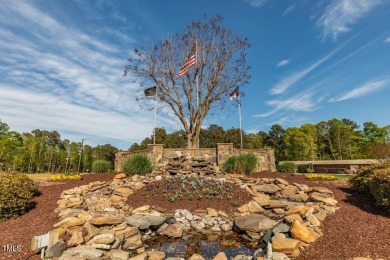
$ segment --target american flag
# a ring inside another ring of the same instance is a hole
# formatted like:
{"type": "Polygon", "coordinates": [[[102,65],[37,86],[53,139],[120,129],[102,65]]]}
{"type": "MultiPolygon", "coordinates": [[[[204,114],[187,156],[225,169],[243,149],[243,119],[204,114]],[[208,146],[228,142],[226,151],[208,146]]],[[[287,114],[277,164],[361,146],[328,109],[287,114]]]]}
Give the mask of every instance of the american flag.
{"type": "Polygon", "coordinates": [[[196,55],[194,54],[185,59],[181,68],[177,76],[180,77],[181,77],[187,73],[191,67],[196,65],[196,55]]]}

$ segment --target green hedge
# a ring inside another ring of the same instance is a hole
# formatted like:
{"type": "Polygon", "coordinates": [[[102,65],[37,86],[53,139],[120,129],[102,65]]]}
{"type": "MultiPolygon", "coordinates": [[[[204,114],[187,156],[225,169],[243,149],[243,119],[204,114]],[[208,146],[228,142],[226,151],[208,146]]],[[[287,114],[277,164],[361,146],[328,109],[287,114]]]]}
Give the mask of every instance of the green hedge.
{"type": "Polygon", "coordinates": [[[0,222],[9,219],[14,218],[23,214],[33,207],[32,197],[37,194],[38,191],[35,183],[24,174],[14,173],[0,173],[0,222]]]}
{"type": "Polygon", "coordinates": [[[130,174],[144,174],[152,172],[153,169],[151,161],[147,155],[141,154],[137,154],[128,158],[123,162],[122,169],[125,173],[130,174]]]}
{"type": "Polygon", "coordinates": [[[293,162],[285,162],[278,165],[278,171],[284,173],[294,173],[295,169],[295,166],[293,162]]]}
{"type": "Polygon", "coordinates": [[[257,163],[257,158],[254,154],[246,153],[247,154],[242,154],[235,156],[231,156],[223,163],[222,168],[225,172],[230,173],[242,173],[249,174],[254,170],[255,170],[257,163]]]}
{"type": "Polygon", "coordinates": [[[358,192],[364,193],[368,194],[374,198],[378,206],[383,207],[390,212],[390,160],[385,162],[380,163],[367,167],[365,167],[349,180],[352,186],[352,189],[358,192]]]}
{"type": "Polygon", "coordinates": [[[98,160],[94,162],[92,166],[92,172],[98,173],[102,173],[109,172],[112,168],[110,167],[112,167],[110,162],[106,160],[98,160]]]}

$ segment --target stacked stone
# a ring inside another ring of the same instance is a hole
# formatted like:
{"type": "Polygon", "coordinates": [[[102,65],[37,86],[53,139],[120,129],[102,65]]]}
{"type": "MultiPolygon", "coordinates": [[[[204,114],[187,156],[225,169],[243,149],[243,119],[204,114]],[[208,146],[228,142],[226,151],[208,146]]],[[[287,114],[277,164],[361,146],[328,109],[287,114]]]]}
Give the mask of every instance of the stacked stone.
{"type": "MultiPolygon", "coordinates": [[[[283,179],[275,178],[252,179],[240,176],[225,176],[226,182],[235,183],[252,195],[253,199],[246,204],[240,206],[234,216],[229,216],[224,212],[209,208],[192,212],[185,209],[179,209],[171,213],[161,208],[147,205],[134,209],[124,204],[128,196],[156,178],[155,176],[136,176],[127,177],[123,174],[119,174],[110,182],[95,182],[72,189],[64,191],[61,195],[56,211],[60,219],[49,233],[49,244],[46,251],[46,257],[63,260],[74,259],[133,259],[164,259],[164,252],[158,251],[148,251],[145,241],[160,236],[176,238],[186,238],[195,231],[202,234],[236,232],[245,238],[261,245],[253,256],[237,256],[233,259],[286,259],[297,257],[303,249],[320,237],[322,233],[319,227],[326,216],[335,212],[337,202],[330,190],[320,187],[311,187],[296,183],[290,184],[283,179]]],[[[38,237],[34,237],[31,250],[36,251],[37,241],[38,237]]],[[[213,259],[227,259],[222,252],[213,259]]],[[[200,256],[194,255],[192,259],[204,259],[200,256]]]]}
{"type": "Polygon", "coordinates": [[[156,174],[175,175],[179,174],[184,175],[190,174],[200,176],[208,176],[212,175],[215,176],[221,173],[219,167],[214,164],[208,160],[204,158],[200,157],[182,156],[169,158],[168,163],[157,168],[154,173],[156,174]]]}

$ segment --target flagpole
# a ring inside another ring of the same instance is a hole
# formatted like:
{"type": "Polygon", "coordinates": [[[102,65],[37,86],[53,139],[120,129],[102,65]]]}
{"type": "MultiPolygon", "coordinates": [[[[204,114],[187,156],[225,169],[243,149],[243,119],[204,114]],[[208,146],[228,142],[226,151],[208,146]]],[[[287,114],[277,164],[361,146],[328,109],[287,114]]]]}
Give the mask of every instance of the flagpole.
{"type": "Polygon", "coordinates": [[[242,124],[241,109],[241,95],[239,92],[238,96],[239,100],[239,118],[240,132],[241,148],[242,150],[243,148],[243,144],[242,129],[242,124]]]}
{"type": "Polygon", "coordinates": [[[157,113],[157,97],[158,85],[156,85],[155,101],[154,121],[153,136],[153,144],[155,144],[156,134],[156,129],[157,113]]]}
{"type": "MultiPolygon", "coordinates": [[[[196,115],[198,113],[199,105],[199,86],[198,75],[197,73],[196,82],[197,98],[197,111],[196,115]]],[[[198,61],[197,44],[197,36],[196,38],[195,54],[196,64],[196,68],[197,66],[198,61]]],[[[199,150],[200,146],[200,134],[199,132],[197,147],[199,150]]]]}

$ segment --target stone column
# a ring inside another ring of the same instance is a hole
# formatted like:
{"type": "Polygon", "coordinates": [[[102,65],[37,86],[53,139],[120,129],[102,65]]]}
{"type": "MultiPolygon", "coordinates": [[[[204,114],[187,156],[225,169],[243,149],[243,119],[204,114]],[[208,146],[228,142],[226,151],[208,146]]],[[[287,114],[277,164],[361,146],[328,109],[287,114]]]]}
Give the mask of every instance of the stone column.
{"type": "Polygon", "coordinates": [[[147,152],[148,155],[152,162],[154,166],[155,167],[163,163],[163,152],[164,148],[162,147],[165,145],[161,144],[147,144],[148,147],[147,152]]]}
{"type": "Polygon", "coordinates": [[[233,143],[217,143],[216,159],[217,165],[219,165],[220,166],[227,158],[233,154],[233,143]]]}

